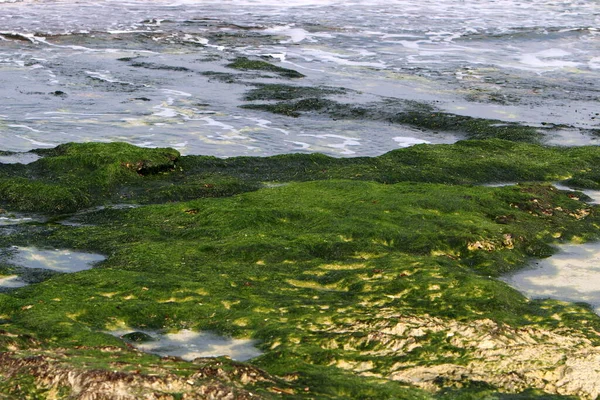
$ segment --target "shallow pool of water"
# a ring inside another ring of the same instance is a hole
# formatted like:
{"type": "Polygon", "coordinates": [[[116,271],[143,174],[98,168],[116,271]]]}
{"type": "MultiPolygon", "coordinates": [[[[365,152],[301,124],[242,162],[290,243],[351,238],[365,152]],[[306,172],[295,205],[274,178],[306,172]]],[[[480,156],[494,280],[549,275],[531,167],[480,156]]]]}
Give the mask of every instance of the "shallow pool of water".
{"type": "Polygon", "coordinates": [[[78,252],[70,250],[41,250],[34,247],[23,247],[13,246],[1,260],[14,265],[27,268],[38,269],[45,269],[58,272],[67,273],[79,272],[80,271],[90,269],[97,263],[105,259],[102,255],[91,253],[78,252]]]}
{"type": "Polygon", "coordinates": [[[0,155],[0,163],[9,164],[13,164],[17,163],[22,164],[28,164],[33,162],[39,159],[40,157],[33,153],[14,153],[12,154],[4,155],[0,155]]]}
{"type": "Polygon", "coordinates": [[[591,204],[596,204],[600,203],[600,191],[596,190],[582,189],[573,189],[567,186],[563,185],[559,183],[555,183],[553,184],[557,189],[561,190],[572,191],[578,191],[583,193],[588,196],[593,200],[589,201],[587,202],[591,204]]]}
{"type": "MultiPolygon", "coordinates": [[[[172,356],[179,357],[185,360],[190,361],[200,357],[208,357],[227,356],[235,360],[244,361],[260,356],[263,353],[255,347],[257,341],[248,339],[237,339],[220,336],[209,332],[196,332],[189,330],[182,330],[176,333],[171,333],[163,334],[152,331],[135,331],[142,332],[155,340],[144,342],[130,342],[133,346],[142,351],[163,356],[172,356]]],[[[134,331],[114,331],[110,334],[121,337],[134,331]]]]}
{"type": "Polygon", "coordinates": [[[22,287],[27,285],[28,284],[19,277],[20,276],[15,275],[12,275],[8,276],[0,277],[0,288],[3,288],[10,289],[22,287]]]}
{"type": "Polygon", "coordinates": [[[592,305],[597,313],[600,314],[600,242],[593,243],[560,245],[558,253],[546,259],[537,261],[527,268],[505,276],[501,279],[530,298],[548,298],[573,302],[586,302],[592,305]]]}

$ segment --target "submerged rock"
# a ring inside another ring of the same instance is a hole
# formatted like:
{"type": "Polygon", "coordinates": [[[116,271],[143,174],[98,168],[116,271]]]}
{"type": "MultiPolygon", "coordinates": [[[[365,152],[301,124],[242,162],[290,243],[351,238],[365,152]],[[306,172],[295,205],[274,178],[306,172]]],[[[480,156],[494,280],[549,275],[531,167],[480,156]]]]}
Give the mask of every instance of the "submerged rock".
{"type": "Polygon", "coordinates": [[[143,332],[141,332],[135,331],[137,332],[133,332],[126,334],[122,335],[121,338],[129,342],[131,342],[142,343],[155,341],[156,339],[151,336],[150,335],[143,332]]]}

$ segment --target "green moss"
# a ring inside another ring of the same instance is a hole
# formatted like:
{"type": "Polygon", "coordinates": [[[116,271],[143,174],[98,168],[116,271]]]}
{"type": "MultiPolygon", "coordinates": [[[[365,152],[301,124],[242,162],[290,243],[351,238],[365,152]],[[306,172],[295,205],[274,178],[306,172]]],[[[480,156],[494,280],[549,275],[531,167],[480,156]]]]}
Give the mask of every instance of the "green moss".
{"type": "Polygon", "coordinates": [[[226,65],[228,67],[233,69],[244,70],[262,71],[273,72],[281,76],[288,78],[300,78],[304,77],[304,75],[294,70],[283,68],[261,60],[251,60],[245,57],[237,57],[233,62],[226,65]]]}
{"type": "Polygon", "coordinates": [[[406,181],[463,184],[476,184],[489,182],[532,181],[558,181],[570,178],[566,183],[585,182],[587,188],[598,184],[600,153],[596,147],[568,148],[555,148],[499,140],[465,141],[450,145],[420,145],[394,151],[375,158],[337,159],[320,155],[287,155],[264,158],[243,157],[224,159],[199,156],[180,157],[175,151],[164,149],[139,149],[129,145],[111,144],[68,144],[49,151],[40,151],[45,157],[29,165],[0,165],[0,205],[15,211],[38,211],[49,213],[62,214],[105,203],[155,203],[171,201],[182,201],[202,197],[221,197],[255,190],[262,186],[263,182],[321,180],[337,178],[393,183],[406,181]]]}
{"type": "MultiPolygon", "coordinates": [[[[45,152],[45,158],[26,166],[0,166],[2,180],[78,189],[89,197],[89,204],[127,200],[154,204],[132,209],[108,208],[76,215],[81,226],[58,226],[59,216],[49,224],[25,225],[0,239],[0,244],[79,249],[104,253],[108,258],[99,266],[76,274],[57,274],[42,282],[0,295],[0,317],[9,336],[0,337],[1,349],[16,348],[35,355],[44,349],[68,349],[71,365],[113,370],[117,359],[122,370],[178,369],[193,375],[195,365],[131,353],[123,341],[103,332],[117,329],[175,331],[190,329],[258,339],[265,354],[251,363],[287,380],[297,396],[324,398],[433,398],[425,392],[385,379],[398,363],[411,366],[466,365],[475,357],[470,349],[449,341],[445,331],[425,330],[414,339],[416,345],[396,352],[372,334],[385,331],[393,321],[413,318],[468,325],[487,319],[504,327],[569,330],[597,344],[600,319],[588,307],[548,301],[531,301],[493,277],[522,267],[530,257],[549,256],[556,241],[598,239],[598,210],[545,183],[571,176],[594,180],[598,170],[599,148],[555,148],[498,140],[460,142],[454,145],[411,147],[372,158],[336,159],[317,154],[251,158],[178,157],[174,151],[140,149],[120,144],[69,145],[45,152]],[[473,183],[516,180],[539,182],[502,187],[477,186],[473,183]],[[84,184],[84,178],[104,182],[100,191],[84,184]],[[343,369],[361,365],[372,377],[343,369]],[[105,345],[120,349],[117,355],[100,351],[105,345]],[[32,340],[16,339],[14,335],[29,335],[32,340]],[[273,188],[262,182],[286,183],[273,188]],[[88,159],[79,152],[90,151],[88,159]]],[[[440,393],[439,398],[499,398],[498,389],[464,378],[464,390],[440,393]]],[[[3,202],[16,206],[19,198],[2,195],[3,202]]],[[[46,205],[30,202],[32,210],[43,210],[46,205]]]]}
{"type": "MultiPolygon", "coordinates": [[[[16,376],[4,377],[0,375],[0,382],[0,393],[11,396],[7,398],[35,400],[43,400],[47,399],[50,391],[44,388],[40,388],[35,382],[33,376],[26,374],[21,374],[16,376]]],[[[62,394],[61,398],[66,398],[69,392],[64,388],[58,392],[62,394]]]]}
{"type": "Polygon", "coordinates": [[[181,72],[193,72],[189,68],[177,66],[173,66],[144,62],[133,62],[130,64],[132,67],[158,70],[163,70],[181,72]]]}
{"type": "Polygon", "coordinates": [[[58,184],[49,184],[22,178],[9,178],[7,179],[0,179],[0,197],[3,203],[9,207],[16,205],[14,208],[20,211],[37,211],[51,213],[65,213],[74,212],[82,208],[91,206],[91,197],[76,187],[68,187],[58,184]]]}

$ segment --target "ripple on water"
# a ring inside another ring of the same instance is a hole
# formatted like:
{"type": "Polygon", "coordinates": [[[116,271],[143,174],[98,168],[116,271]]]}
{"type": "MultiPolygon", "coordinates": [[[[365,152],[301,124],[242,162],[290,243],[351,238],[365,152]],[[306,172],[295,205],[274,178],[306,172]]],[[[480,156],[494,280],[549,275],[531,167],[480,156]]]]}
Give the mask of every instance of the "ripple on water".
{"type": "Polygon", "coordinates": [[[507,275],[501,278],[502,280],[531,298],[548,298],[573,302],[587,302],[593,306],[596,313],[600,314],[600,242],[593,243],[560,245],[558,254],[536,262],[531,267],[507,275]]]}
{"type": "MultiPolygon", "coordinates": [[[[257,341],[249,339],[237,339],[224,337],[208,332],[196,332],[189,330],[182,330],[176,333],[169,333],[163,334],[153,331],[134,331],[154,340],[147,340],[142,342],[130,341],[133,346],[142,351],[162,356],[172,356],[179,357],[185,360],[190,361],[200,357],[208,357],[227,356],[238,361],[245,361],[259,356],[263,353],[255,347],[257,341]]],[[[109,334],[120,337],[133,333],[132,331],[114,331],[109,334]]]]}

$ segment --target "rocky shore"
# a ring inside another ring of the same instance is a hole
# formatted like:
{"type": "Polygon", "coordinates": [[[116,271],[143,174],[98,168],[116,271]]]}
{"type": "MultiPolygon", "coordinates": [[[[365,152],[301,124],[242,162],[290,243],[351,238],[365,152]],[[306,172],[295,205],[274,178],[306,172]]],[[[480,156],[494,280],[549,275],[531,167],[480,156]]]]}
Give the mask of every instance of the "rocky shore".
{"type": "Polygon", "coordinates": [[[528,299],[496,277],[523,267],[529,259],[552,256],[556,243],[598,240],[600,217],[596,208],[582,192],[558,190],[550,182],[558,181],[575,188],[598,189],[600,152],[597,147],[560,148],[496,139],[462,141],[451,145],[419,145],[372,157],[338,159],[316,154],[228,158],[182,156],[173,149],[145,149],[121,143],[64,144],[49,150],[34,150],[40,158],[31,164],[0,164],[0,200],[3,214],[18,222],[0,226],[0,277],[22,276],[11,246],[45,249],[64,249],[101,254],[107,258],[80,272],[43,274],[20,288],[5,288],[0,295],[0,393],[17,398],[148,399],[345,398],[467,399],[512,398],[594,398],[599,395],[600,319],[587,304],[528,299]],[[144,353],[128,337],[109,334],[122,330],[173,333],[188,330],[256,340],[262,355],[242,363],[225,358],[198,358],[193,361],[144,353]],[[520,182],[505,186],[484,186],[494,182],[520,182]],[[29,214],[45,218],[26,219],[29,214]]]}

